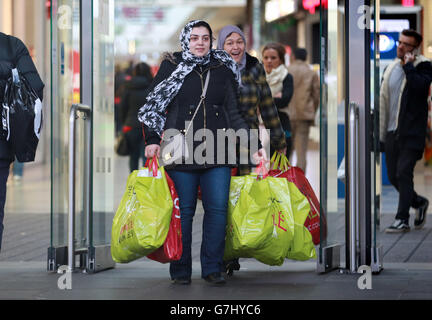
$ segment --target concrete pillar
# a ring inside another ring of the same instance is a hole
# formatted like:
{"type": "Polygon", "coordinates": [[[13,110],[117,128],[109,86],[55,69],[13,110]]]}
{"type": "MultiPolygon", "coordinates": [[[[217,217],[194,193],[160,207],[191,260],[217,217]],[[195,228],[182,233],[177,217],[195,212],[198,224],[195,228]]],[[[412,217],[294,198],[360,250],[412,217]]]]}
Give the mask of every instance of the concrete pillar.
{"type": "Polygon", "coordinates": [[[297,46],[299,47],[306,48],[306,20],[304,19],[297,21],[297,46]]]}
{"type": "Polygon", "coordinates": [[[6,34],[11,34],[12,32],[12,0],[0,0],[0,31],[6,34]]]}
{"type": "Polygon", "coordinates": [[[423,46],[424,51],[423,53],[427,58],[432,59],[432,1],[428,0],[420,0],[420,5],[422,5],[424,9],[423,14],[423,39],[424,37],[423,46]]]}
{"type": "MultiPolygon", "coordinates": [[[[19,38],[20,39],[28,46],[26,32],[26,27],[28,23],[26,20],[26,14],[27,10],[26,5],[27,5],[26,0],[14,0],[13,3],[13,10],[12,18],[13,16],[12,27],[12,35],[19,38]]],[[[28,4],[31,5],[31,3],[28,4]]]]}

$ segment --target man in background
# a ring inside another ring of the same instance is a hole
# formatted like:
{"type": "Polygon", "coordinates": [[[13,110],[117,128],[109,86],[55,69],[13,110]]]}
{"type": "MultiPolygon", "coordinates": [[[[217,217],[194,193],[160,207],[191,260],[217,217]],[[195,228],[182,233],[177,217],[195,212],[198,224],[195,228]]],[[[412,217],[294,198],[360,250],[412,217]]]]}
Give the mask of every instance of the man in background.
{"type": "Polygon", "coordinates": [[[422,158],[425,145],[428,110],[427,98],[432,78],[432,63],[418,52],[423,37],[414,30],[403,30],[399,38],[397,50],[397,57],[384,71],[380,94],[380,140],[384,147],[388,176],[391,183],[399,192],[399,198],[398,207],[394,223],[385,230],[389,233],[399,233],[409,231],[409,212],[411,206],[416,210],[416,217],[414,223],[416,229],[422,228],[425,222],[429,201],[415,192],[413,179],[416,162],[422,158]]]}
{"type": "Polygon", "coordinates": [[[294,86],[294,93],[288,108],[288,111],[291,123],[292,136],[294,143],[294,148],[297,158],[296,166],[301,168],[305,173],[307,164],[306,157],[308,146],[310,127],[314,125],[315,115],[319,106],[320,90],[320,86],[318,74],[312,70],[306,62],[307,52],[304,48],[296,48],[291,56],[291,63],[288,69],[293,78],[294,86]]]}

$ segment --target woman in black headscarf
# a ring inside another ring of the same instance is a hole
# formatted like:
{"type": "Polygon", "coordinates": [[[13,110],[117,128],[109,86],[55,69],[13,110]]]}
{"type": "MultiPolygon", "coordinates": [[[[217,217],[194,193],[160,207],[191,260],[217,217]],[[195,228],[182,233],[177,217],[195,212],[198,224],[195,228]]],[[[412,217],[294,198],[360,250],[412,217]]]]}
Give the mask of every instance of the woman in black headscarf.
{"type": "Polygon", "coordinates": [[[166,160],[164,152],[160,145],[162,133],[167,134],[167,129],[175,129],[186,136],[190,157],[169,165],[167,170],[175,185],[179,197],[181,218],[183,253],[180,260],[170,264],[171,279],[177,284],[190,284],[192,267],[191,251],[192,233],[192,223],[197,201],[197,187],[201,187],[204,212],[201,257],[202,278],[214,284],[224,284],[225,280],[222,276],[226,221],[230,180],[230,168],[235,164],[226,162],[229,157],[228,148],[235,148],[235,139],[231,139],[226,147],[221,148],[219,143],[222,138],[226,142],[225,137],[219,138],[221,132],[243,129],[249,141],[252,136],[258,143],[258,138],[251,135],[248,127],[238,110],[236,93],[240,78],[237,65],[228,54],[220,50],[212,50],[212,30],[206,22],[197,20],[187,23],[180,36],[182,52],[166,55],[151,87],[145,104],[138,113],[139,120],[143,123],[145,134],[145,157],[163,156],[162,161],[166,160]],[[204,88],[206,79],[209,79],[207,93],[204,88]]]}

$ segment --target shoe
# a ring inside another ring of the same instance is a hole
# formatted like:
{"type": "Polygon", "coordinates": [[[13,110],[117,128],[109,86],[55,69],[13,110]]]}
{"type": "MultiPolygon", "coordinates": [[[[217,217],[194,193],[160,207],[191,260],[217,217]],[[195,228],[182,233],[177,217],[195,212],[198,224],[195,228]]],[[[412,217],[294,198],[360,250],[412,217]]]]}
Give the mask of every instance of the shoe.
{"type": "Polygon", "coordinates": [[[238,259],[232,259],[234,260],[224,261],[224,265],[225,271],[228,276],[232,276],[234,271],[236,271],[240,270],[240,266],[239,261],[238,259]]]}
{"type": "Polygon", "coordinates": [[[414,223],[415,229],[421,229],[424,225],[426,221],[428,206],[429,206],[429,202],[425,197],[422,205],[417,209],[416,210],[416,217],[414,223]]]}
{"type": "Polygon", "coordinates": [[[172,284],[181,285],[190,285],[191,283],[191,279],[189,278],[175,278],[177,279],[172,279],[172,284]]]}
{"type": "Polygon", "coordinates": [[[205,277],[204,276],[204,280],[212,284],[218,285],[222,285],[226,284],[226,280],[221,276],[221,273],[217,272],[215,273],[213,273],[205,277]]]}
{"type": "Polygon", "coordinates": [[[396,219],[394,223],[384,231],[387,233],[401,233],[410,231],[410,227],[409,226],[408,221],[400,220],[401,219],[396,219]]]}

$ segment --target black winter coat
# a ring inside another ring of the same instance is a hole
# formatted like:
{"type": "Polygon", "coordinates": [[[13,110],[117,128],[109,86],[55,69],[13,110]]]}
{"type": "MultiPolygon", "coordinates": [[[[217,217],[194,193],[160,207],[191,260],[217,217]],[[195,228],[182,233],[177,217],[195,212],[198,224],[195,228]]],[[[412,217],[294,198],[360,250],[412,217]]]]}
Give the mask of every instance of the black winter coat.
{"type": "Polygon", "coordinates": [[[282,126],[285,130],[291,131],[291,127],[290,120],[288,114],[280,110],[286,108],[289,104],[293,95],[294,91],[294,88],[293,79],[292,75],[288,73],[284,80],[283,79],[282,96],[279,98],[273,98],[275,104],[278,109],[278,112],[279,116],[282,126]]]}
{"type": "MultiPolygon", "coordinates": [[[[43,92],[44,84],[39,75],[27,48],[21,40],[17,38],[0,32],[0,103],[3,104],[4,92],[7,79],[11,77],[11,70],[16,67],[23,75],[26,78],[41,100],[43,99],[43,92]]],[[[14,157],[9,146],[8,142],[0,140],[0,160],[8,160],[13,161],[14,157]]]]}
{"type": "Polygon", "coordinates": [[[150,81],[146,78],[142,76],[135,76],[128,81],[124,83],[123,97],[122,98],[119,113],[122,126],[129,126],[133,128],[142,127],[137,117],[139,109],[145,104],[147,95],[146,90],[150,86],[150,81]]]}
{"type": "MultiPolygon", "coordinates": [[[[194,164],[183,164],[174,166],[176,170],[184,170],[217,167],[217,129],[228,129],[232,128],[236,131],[240,129],[246,129],[249,135],[249,127],[241,115],[238,106],[237,85],[234,79],[233,73],[221,62],[212,58],[208,65],[198,66],[185,77],[183,84],[178,93],[167,107],[167,118],[164,130],[174,128],[184,133],[185,129],[185,121],[190,121],[199,102],[206,77],[209,69],[211,73],[206,97],[197,114],[193,122],[193,135],[198,130],[204,128],[210,130],[215,138],[214,141],[214,159],[213,163],[197,164],[194,158],[194,164]]],[[[160,82],[169,77],[176,68],[181,59],[181,53],[177,52],[172,56],[162,62],[159,70],[153,82],[148,91],[149,92],[160,82]]],[[[160,138],[155,132],[150,131],[148,127],[144,126],[145,134],[145,144],[160,144],[160,138]]],[[[194,150],[204,142],[202,141],[194,141],[194,150]]]]}
{"type": "Polygon", "coordinates": [[[432,63],[428,61],[427,62],[423,62],[414,67],[413,63],[408,63],[403,66],[406,76],[407,83],[402,94],[401,104],[399,113],[397,133],[398,138],[402,141],[409,140],[409,144],[410,148],[418,150],[423,150],[425,146],[428,111],[428,104],[427,100],[429,89],[432,79],[432,63]]]}

